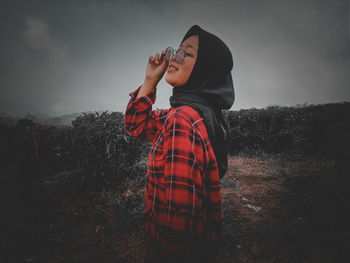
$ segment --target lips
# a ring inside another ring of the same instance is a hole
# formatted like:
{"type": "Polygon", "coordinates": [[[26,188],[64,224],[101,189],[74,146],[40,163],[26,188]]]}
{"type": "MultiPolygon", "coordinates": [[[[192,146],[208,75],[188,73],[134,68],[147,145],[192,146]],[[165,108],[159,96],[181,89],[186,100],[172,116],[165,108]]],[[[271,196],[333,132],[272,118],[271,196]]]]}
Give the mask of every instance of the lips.
{"type": "Polygon", "coordinates": [[[175,70],[177,70],[179,69],[172,64],[170,64],[168,68],[168,69],[175,68],[175,70]]]}

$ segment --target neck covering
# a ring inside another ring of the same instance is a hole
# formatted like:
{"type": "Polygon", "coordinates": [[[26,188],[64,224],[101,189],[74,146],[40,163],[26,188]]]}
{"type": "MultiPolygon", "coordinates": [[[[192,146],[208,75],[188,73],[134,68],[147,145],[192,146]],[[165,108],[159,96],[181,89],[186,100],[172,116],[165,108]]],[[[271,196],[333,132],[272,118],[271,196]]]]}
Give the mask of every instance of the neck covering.
{"type": "Polygon", "coordinates": [[[181,44],[189,37],[193,35],[199,35],[199,44],[197,58],[188,81],[182,86],[173,87],[172,91],[172,95],[169,99],[171,106],[175,108],[184,105],[190,106],[197,110],[203,119],[217,161],[220,179],[224,176],[227,170],[228,141],[227,130],[227,126],[222,115],[222,110],[231,108],[234,102],[235,96],[233,83],[231,73],[233,66],[233,59],[230,50],[222,40],[213,34],[203,29],[197,25],[193,25],[187,32],[183,38],[181,44]]]}

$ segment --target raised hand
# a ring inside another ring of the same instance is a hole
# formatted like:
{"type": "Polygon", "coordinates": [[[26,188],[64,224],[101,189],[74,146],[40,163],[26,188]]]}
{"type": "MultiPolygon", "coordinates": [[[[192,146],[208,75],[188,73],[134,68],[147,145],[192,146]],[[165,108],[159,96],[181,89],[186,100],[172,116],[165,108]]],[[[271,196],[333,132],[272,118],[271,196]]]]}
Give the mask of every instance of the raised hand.
{"type": "Polygon", "coordinates": [[[166,52],[164,49],[161,53],[162,54],[156,53],[153,57],[152,54],[149,58],[146,70],[145,79],[145,80],[153,82],[156,84],[161,80],[166,70],[169,63],[165,56],[166,52]]]}

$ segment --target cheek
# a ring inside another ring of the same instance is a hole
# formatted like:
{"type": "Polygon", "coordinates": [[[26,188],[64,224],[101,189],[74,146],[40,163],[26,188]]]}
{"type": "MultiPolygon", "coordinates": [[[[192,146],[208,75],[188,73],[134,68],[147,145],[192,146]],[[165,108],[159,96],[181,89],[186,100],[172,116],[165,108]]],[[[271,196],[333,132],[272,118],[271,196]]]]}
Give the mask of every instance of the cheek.
{"type": "Polygon", "coordinates": [[[167,71],[166,80],[172,83],[176,83],[178,85],[182,85],[187,82],[188,79],[191,74],[193,66],[194,65],[183,64],[179,69],[178,71],[169,73],[167,71]]]}
{"type": "Polygon", "coordinates": [[[191,69],[190,65],[183,65],[185,66],[181,67],[177,73],[179,74],[179,78],[181,78],[183,80],[187,80],[191,74],[191,69]]]}

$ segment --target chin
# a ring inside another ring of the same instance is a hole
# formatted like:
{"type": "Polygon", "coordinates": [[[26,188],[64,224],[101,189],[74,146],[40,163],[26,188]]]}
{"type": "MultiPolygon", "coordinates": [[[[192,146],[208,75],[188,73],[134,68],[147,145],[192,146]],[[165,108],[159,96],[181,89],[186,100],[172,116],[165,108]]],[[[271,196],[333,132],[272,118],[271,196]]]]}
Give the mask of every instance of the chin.
{"type": "Polygon", "coordinates": [[[176,80],[172,79],[171,77],[169,78],[167,74],[165,81],[170,85],[174,87],[178,85],[177,84],[176,80]]]}

